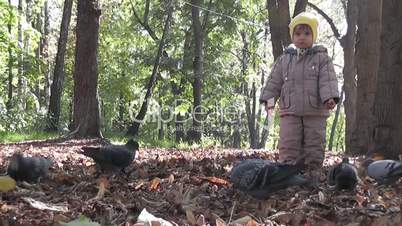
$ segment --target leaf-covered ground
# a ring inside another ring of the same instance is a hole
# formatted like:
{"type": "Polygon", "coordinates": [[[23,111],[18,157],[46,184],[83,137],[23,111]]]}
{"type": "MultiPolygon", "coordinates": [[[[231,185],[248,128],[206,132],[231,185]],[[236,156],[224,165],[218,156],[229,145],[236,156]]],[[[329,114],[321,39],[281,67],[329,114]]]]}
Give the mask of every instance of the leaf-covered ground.
{"type": "Polygon", "coordinates": [[[103,225],[134,225],[140,213],[144,208],[153,215],[164,219],[175,225],[233,225],[237,222],[246,225],[346,225],[350,226],[365,225],[402,225],[402,215],[400,210],[402,201],[402,181],[391,187],[378,186],[374,183],[366,180],[364,185],[359,185],[356,192],[339,192],[328,190],[325,181],[325,176],[328,166],[340,161],[338,156],[327,155],[322,175],[322,182],[319,190],[296,187],[275,193],[267,201],[258,201],[233,189],[228,181],[228,175],[233,164],[242,159],[253,158],[276,159],[277,153],[266,151],[223,149],[184,150],[148,148],[140,148],[135,161],[129,168],[130,173],[128,177],[124,175],[96,175],[92,160],[80,155],[79,151],[82,146],[100,144],[95,140],[62,140],[58,141],[42,141],[0,145],[0,170],[5,173],[8,159],[15,151],[22,151],[25,155],[51,157],[55,162],[51,170],[51,175],[37,184],[19,183],[17,189],[0,195],[0,225],[56,225],[60,221],[68,222],[82,214],[103,225]]]}

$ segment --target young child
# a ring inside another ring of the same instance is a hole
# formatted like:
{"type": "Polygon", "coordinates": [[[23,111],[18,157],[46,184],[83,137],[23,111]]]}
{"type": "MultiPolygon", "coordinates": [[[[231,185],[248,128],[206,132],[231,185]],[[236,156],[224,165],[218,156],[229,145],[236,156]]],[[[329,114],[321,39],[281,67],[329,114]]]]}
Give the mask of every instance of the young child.
{"type": "Polygon", "coordinates": [[[269,113],[274,107],[275,103],[279,98],[280,129],[278,149],[279,147],[279,161],[282,162],[293,164],[297,158],[303,154],[307,155],[305,161],[310,171],[316,172],[317,176],[324,160],[324,150],[326,142],[326,121],[329,115],[329,109],[333,109],[339,101],[338,83],[331,58],[327,54],[327,49],[320,45],[314,45],[318,34],[317,30],[318,22],[314,15],[307,13],[301,13],[292,19],[289,25],[290,33],[293,42],[277,60],[268,79],[260,97],[260,102],[265,104],[265,108],[269,113]]]}

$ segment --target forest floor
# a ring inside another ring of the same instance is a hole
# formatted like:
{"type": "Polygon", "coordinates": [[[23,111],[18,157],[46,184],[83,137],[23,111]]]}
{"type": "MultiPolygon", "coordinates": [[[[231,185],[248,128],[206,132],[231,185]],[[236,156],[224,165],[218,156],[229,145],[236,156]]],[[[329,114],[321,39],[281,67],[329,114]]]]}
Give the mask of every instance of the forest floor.
{"type": "MultiPolygon", "coordinates": [[[[402,225],[401,205],[402,201],[402,185],[401,181],[391,187],[379,186],[373,182],[364,180],[366,184],[358,185],[356,192],[332,191],[327,188],[325,177],[329,166],[341,161],[339,156],[327,155],[324,166],[319,190],[309,190],[305,188],[295,187],[275,193],[267,200],[259,201],[234,189],[228,181],[228,175],[233,164],[242,159],[252,158],[277,159],[277,153],[263,150],[241,150],[214,148],[199,150],[180,150],[174,149],[140,148],[134,162],[129,169],[129,177],[121,174],[97,176],[92,160],[78,153],[81,147],[101,144],[96,140],[55,140],[53,141],[34,141],[0,145],[0,172],[5,172],[9,157],[16,151],[22,151],[25,155],[51,157],[54,161],[49,177],[42,180],[37,184],[19,183],[15,190],[5,193],[0,193],[0,225],[58,225],[59,221],[69,222],[82,214],[102,225],[145,225],[136,223],[138,217],[144,209],[156,217],[161,218],[174,225],[300,225],[344,225],[351,226],[366,225],[402,225]]],[[[170,225],[162,222],[149,225],[170,225]]]]}

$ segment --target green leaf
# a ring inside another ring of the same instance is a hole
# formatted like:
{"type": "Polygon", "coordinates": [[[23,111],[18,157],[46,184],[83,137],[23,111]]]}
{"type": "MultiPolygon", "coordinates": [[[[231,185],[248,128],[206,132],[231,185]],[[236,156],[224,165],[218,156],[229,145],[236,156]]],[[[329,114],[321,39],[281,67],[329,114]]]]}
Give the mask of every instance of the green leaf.
{"type": "Polygon", "coordinates": [[[92,222],[90,219],[83,215],[82,214],[79,218],[73,221],[67,223],[61,222],[60,221],[60,226],[100,226],[100,224],[95,222],[92,222]]]}

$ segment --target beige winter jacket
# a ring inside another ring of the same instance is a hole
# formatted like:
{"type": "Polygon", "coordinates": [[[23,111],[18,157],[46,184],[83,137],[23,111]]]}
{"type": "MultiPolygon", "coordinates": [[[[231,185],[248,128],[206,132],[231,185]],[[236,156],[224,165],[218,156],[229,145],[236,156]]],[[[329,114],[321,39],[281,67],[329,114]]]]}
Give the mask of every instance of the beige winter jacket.
{"type": "Polygon", "coordinates": [[[279,98],[280,115],[295,115],[299,116],[314,115],[328,116],[329,112],[324,104],[328,99],[333,98],[338,104],[339,98],[338,83],[331,58],[327,54],[327,49],[320,45],[316,45],[311,48],[302,56],[297,56],[297,52],[296,47],[292,44],[287,48],[282,56],[280,56],[274,66],[260,97],[260,102],[267,103],[272,97],[275,101],[279,98]]]}

